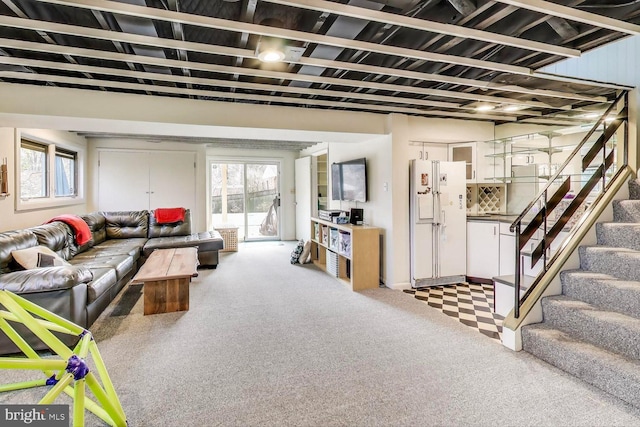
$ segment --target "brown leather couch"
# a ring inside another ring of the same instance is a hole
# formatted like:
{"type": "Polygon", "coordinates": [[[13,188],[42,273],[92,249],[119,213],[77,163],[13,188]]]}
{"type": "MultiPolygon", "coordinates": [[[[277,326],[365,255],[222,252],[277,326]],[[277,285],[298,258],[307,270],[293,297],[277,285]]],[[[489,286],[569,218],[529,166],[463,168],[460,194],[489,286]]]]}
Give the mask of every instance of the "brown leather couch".
{"type": "MultiPolygon", "coordinates": [[[[135,273],[154,249],[178,247],[197,247],[200,266],[214,268],[218,265],[218,251],[224,248],[223,239],[217,231],[191,234],[191,213],[186,209],[184,221],[171,224],[157,224],[152,211],[95,212],[81,216],[88,225],[92,235],[91,241],[81,246],[76,245],[73,229],[65,223],[58,221],[26,229],[0,233],[0,288],[11,291],[85,328],[89,328],[135,273]],[[39,245],[46,246],[72,265],[24,270],[10,255],[13,250],[30,248],[39,245]]],[[[0,330],[0,354],[14,353],[19,350],[0,330]]],[[[46,348],[38,339],[19,325],[12,324],[37,350],[46,348]]],[[[63,341],[71,345],[78,338],[66,336],[63,341]]]]}

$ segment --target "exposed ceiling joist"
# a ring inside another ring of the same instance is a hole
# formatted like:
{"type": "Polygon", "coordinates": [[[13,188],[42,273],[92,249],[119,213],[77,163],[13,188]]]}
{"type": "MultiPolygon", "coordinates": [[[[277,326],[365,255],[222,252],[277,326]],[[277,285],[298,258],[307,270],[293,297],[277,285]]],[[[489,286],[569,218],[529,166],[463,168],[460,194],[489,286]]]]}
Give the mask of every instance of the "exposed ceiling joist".
{"type": "Polygon", "coordinates": [[[193,97],[200,100],[309,108],[488,120],[498,123],[517,121],[532,123],[581,121],[581,111],[594,111],[611,101],[624,86],[592,82],[535,71],[541,67],[622,37],[629,33],[610,29],[612,22],[634,25],[640,15],[640,2],[602,11],[612,18],[582,13],[581,7],[597,7],[602,0],[565,0],[555,9],[545,1],[437,0],[104,0],[0,0],[0,51],[0,79],[10,83],[49,85],[183,99],[193,97]],[[288,44],[284,63],[269,66],[257,60],[256,47],[267,36],[288,44]],[[494,108],[481,114],[475,107],[494,108]],[[578,18],[590,19],[584,26],[578,18]]]}
{"type": "Polygon", "coordinates": [[[354,49],[373,52],[381,54],[449,64],[453,64],[514,74],[529,75],[533,72],[528,68],[458,56],[428,52],[394,46],[382,45],[361,41],[278,28],[189,14],[114,2],[107,0],[37,0],[41,2],[72,6],[112,13],[170,22],[176,22],[206,28],[247,33],[265,36],[276,37],[349,49],[354,49]]]}
{"type": "MultiPolygon", "coordinates": [[[[98,74],[125,77],[136,79],[143,79],[192,85],[196,84],[206,86],[265,91],[274,91],[285,93],[310,94],[326,97],[334,97],[339,98],[345,95],[342,91],[324,90],[303,87],[285,86],[275,88],[271,85],[267,84],[238,82],[230,80],[223,80],[177,76],[160,73],[141,72],[103,67],[73,65],[56,62],[6,57],[0,57],[0,64],[18,65],[78,72],[90,72],[98,74]]],[[[357,93],[351,95],[352,98],[371,101],[435,107],[440,108],[473,110],[473,107],[465,107],[457,103],[422,100],[413,98],[395,97],[357,93]]]]}
{"type": "Polygon", "coordinates": [[[573,21],[632,35],[636,35],[640,34],[640,26],[638,25],[596,14],[561,5],[543,0],[494,0],[498,2],[537,12],[562,18],[573,21]]]}
{"type": "MultiPolygon", "coordinates": [[[[541,102],[524,100],[462,92],[440,90],[413,86],[397,85],[357,80],[342,79],[319,76],[258,69],[252,69],[191,62],[186,63],[182,61],[161,58],[122,54],[114,52],[106,52],[68,47],[54,47],[45,45],[49,51],[62,51],[68,54],[87,55],[104,59],[125,62],[134,61],[144,64],[150,64],[158,66],[175,67],[186,67],[193,70],[209,71],[210,72],[231,74],[235,73],[259,77],[279,79],[305,81],[315,83],[327,83],[339,86],[347,86],[396,92],[403,92],[455,99],[464,99],[468,101],[481,101],[502,104],[548,108],[562,110],[571,109],[570,105],[554,107],[541,102]]],[[[32,49],[38,48],[33,42],[18,42],[0,39],[0,46],[10,45],[14,47],[27,46],[32,49]]]]}
{"type": "MultiPolygon", "coordinates": [[[[380,67],[368,65],[304,57],[299,60],[300,64],[325,68],[330,68],[369,73],[412,79],[418,81],[433,81],[451,84],[516,93],[571,100],[597,102],[604,102],[607,98],[595,96],[584,95],[573,92],[562,92],[549,90],[524,88],[516,85],[504,85],[487,81],[477,80],[411,71],[401,69],[380,67]]],[[[53,52],[61,54],[108,60],[123,61],[131,60],[141,64],[163,65],[169,67],[195,69],[214,72],[224,72],[222,67],[192,62],[187,63],[170,59],[158,61],[157,58],[131,55],[127,56],[96,50],[54,45],[0,38],[0,46],[43,52],[53,52]]],[[[241,49],[187,42],[178,43],[171,40],[150,38],[134,35],[122,35],[117,37],[124,42],[152,44],[172,48],[182,45],[192,51],[239,57],[253,57],[253,51],[246,49],[241,49]]],[[[244,75],[253,75],[261,77],[270,77],[272,76],[259,70],[248,70],[244,75]]],[[[92,32],[92,35],[108,41],[111,32],[101,32],[92,32]]],[[[82,30],[69,34],[81,36],[86,35],[88,31],[82,30]]],[[[450,97],[455,98],[458,91],[451,91],[450,97]]],[[[273,78],[283,78],[282,74],[273,78]]],[[[0,24],[4,20],[0,16],[0,24]]],[[[464,98],[469,100],[469,95],[464,98]]]]}
{"type": "MultiPolygon", "coordinates": [[[[579,50],[537,42],[456,25],[447,24],[421,19],[358,7],[322,0],[262,0],[267,2],[325,12],[393,25],[452,36],[477,40],[557,55],[568,57],[576,57],[581,55],[579,50]]],[[[463,13],[464,17],[471,13],[463,13]]],[[[468,2],[470,0],[455,0],[468,2]]]]}

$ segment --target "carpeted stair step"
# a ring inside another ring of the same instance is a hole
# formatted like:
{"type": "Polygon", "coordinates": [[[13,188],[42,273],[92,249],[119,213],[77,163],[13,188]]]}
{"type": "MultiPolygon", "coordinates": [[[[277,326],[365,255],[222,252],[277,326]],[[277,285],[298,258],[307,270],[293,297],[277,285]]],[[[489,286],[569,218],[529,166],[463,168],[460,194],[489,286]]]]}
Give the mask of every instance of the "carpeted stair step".
{"type": "Polygon", "coordinates": [[[640,361],[627,358],[617,354],[609,352],[591,344],[576,339],[556,329],[550,328],[544,324],[535,324],[522,327],[523,349],[535,356],[636,407],[640,409],[640,361]]]}
{"type": "Polygon", "coordinates": [[[573,337],[597,346],[611,352],[620,354],[633,359],[640,359],[640,348],[637,344],[637,339],[640,335],[640,319],[623,314],[598,308],[585,302],[572,299],[565,296],[560,295],[542,299],[543,318],[546,324],[573,337]]]}
{"type": "Polygon", "coordinates": [[[635,317],[640,318],[640,282],[636,281],[621,280],[609,275],[583,270],[564,270],[560,274],[563,292],[567,297],[585,302],[603,309],[614,311],[635,317]]]}
{"type": "Polygon", "coordinates": [[[640,200],[640,180],[636,179],[630,179],[628,183],[629,194],[629,198],[633,200],[640,200]]]}
{"type": "Polygon", "coordinates": [[[640,223],[640,200],[615,200],[612,202],[613,210],[613,219],[615,222],[632,223],[640,223]]]}
{"type": "Polygon", "coordinates": [[[596,229],[597,243],[604,246],[629,248],[640,251],[640,223],[629,223],[605,222],[596,224],[596,229]]]}
{"type": "Polygon", "coordinates": [[[581,269],[610,275],[620,279],[636,281],[640,281],[640,252],[631,249],[600,246],[579,246],[580,267],[581,269]]]}

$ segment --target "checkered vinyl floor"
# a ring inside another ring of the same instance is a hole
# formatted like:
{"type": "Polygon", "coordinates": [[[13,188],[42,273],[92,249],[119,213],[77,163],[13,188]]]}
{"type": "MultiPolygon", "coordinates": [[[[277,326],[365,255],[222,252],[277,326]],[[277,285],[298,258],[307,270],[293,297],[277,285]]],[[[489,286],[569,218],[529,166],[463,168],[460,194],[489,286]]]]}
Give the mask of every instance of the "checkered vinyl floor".
{"type": "Polygon", "coordinates": [[[503,316],[494,313],[494,298],[492,285],[463,283],[459,284],[407,290],[403,292],[413,294],[415,298],[423,302],[430,307],[437,309],[443,313],[476,330],[488,337],[501,343],[503,316]]]}

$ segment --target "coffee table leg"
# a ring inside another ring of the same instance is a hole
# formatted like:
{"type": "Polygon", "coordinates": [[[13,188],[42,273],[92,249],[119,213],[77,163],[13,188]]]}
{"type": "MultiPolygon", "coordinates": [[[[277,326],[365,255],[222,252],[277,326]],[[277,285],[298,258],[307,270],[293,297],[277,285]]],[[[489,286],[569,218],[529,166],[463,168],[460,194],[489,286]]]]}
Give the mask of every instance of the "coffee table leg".
{"type": "Polygon", "coordinates": [[[145,282],[143,290],[144,294],[144,315],[189,310],[189,278],[182,278],[178,279],[173,279],[145,282]]]}

